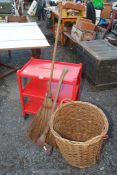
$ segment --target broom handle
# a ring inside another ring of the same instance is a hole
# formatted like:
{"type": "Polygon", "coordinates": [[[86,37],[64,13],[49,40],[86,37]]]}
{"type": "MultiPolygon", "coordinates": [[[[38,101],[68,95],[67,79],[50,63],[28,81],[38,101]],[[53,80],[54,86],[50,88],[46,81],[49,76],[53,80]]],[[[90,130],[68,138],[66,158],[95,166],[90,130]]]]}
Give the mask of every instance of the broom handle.
{"type": "Polygon", "coordinates": [[[59,94],[62,83],[63,80],[65,76],[68,71],[68,68],[66,67],[65,66],[60,77],[58,84],[57,91],[56,92],[54,101],[52,107],[51,114],[51,116],[54,111],[55,110],[57,101],[59,94]]]}
{"type": "Polygon", "coordinates": [[[50,77],[48,85],[48,91],[47,91],[50,96],[51,96],[51,86],[53,74],[54,67],[55,59],[57,48],[59,34],[61,21],[62,15],[62,3],[60,3],[60,8],[59,19],[58,20],[57,31],[55,40],[54,49],[52,57],[52,61],[51,68],[50,77]]]}
{"type": "Polygon", "coordinates": [[[57,101],[59,94],[62,83],[63,80],[65,76],[68,71],[68,69],[69,68],[65,67],[64,68],[61,75],[58,83],[57,90],[56,92],[54,101],[52,107],[50,114],[48,117],[48,122],[42,134],[43,136],[44,134],[45,138],[46,140],[46,136],[49,130],[49,123],[51,116],[54,111],[55,110],[57,101]]]}

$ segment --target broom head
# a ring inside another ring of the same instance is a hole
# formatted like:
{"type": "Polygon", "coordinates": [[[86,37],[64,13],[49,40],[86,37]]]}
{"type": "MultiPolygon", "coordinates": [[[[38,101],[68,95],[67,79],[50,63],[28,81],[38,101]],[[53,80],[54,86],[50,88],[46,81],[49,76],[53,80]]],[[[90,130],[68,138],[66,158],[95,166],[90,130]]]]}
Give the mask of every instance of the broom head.
{"type": "Polygon", "coordinates": [[[27,135],[35,144],[37,141],[38,137],[40,137],[41,133],[42,135],[44,129],[47,124],[48,120],[48,116],[49,116],[51,111],[52,105],[53,101],[52,103],[52,98],[47,94],[42,105],[37,113],[29,125],[29,126],[27,130],[27,135]]]}

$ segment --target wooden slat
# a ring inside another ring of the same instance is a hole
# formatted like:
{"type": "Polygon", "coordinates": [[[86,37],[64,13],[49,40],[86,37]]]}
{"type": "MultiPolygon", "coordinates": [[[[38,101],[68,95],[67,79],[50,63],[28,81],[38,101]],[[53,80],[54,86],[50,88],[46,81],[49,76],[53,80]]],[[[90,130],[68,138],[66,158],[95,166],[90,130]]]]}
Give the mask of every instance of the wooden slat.
{"type": "Polygon", "coordinates": [[[117,48],[109,43],[107,42],[109,41],[99,40],[95,40],[91,41],[82,41],[78,43],[82,48],[83,50],[83,52],[85,52],[93,56],[98,60],[110,60],[111,58],[113,59],[117,59],[117,48]]]}
{"type": "Polygon", "coordinates": [[[15,49],[32,48],[38,48],[45,47],[49,46],[49,44],[44,35],[38,26],[35,22],[31,23],[6,23],[8,24],[2,23],[0,25],[0,50],[15,49]]]}
{"type": "Polygon", "coordinates": [[[49,46],[49,42],[48,44],[47,40],[25,40],[21,41],[17,41],[13,42],[15,41],[0,42],[0,50],[16,50],[19,49],[17,50],[23,49],[38,48],[46,47],[49,46]]]}

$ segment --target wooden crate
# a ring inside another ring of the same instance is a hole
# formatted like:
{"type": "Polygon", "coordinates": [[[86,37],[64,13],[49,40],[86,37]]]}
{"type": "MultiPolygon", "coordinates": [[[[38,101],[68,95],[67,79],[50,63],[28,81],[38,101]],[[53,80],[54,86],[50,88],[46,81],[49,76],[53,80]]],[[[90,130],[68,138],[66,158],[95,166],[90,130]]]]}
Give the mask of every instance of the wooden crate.
{"type": "Polygon", "coordinates": [[[85,22],[92,23],[92,20],[86,18],[78,17],[76,23],[76,27],[78,23],[82,21],[85,22]]]}
{"type": "Polygon", "coordinates": [[[28,16],[7,16],[7,22],[12,22],[25,23],[29,21],[27,17],[28,16]]]}
{"type": "Polygon", "coordinates": [[[82,31],[79,29],[74,25],[73,25],[71,33],[72,38],[78,42],[81,41],[85,41],[94,40],[96,35],[96,33],[97,32],[93,31],[88,30],[90,31],[86,30],[82,31]]]}
{"type": "Polygon", "coordinates": [[[76,27],[82,31],[83,30],[90,30],[94,31],[96,27],[96,25],[92,23],[88,22],[80,21],[76,24],[76,27]]]}

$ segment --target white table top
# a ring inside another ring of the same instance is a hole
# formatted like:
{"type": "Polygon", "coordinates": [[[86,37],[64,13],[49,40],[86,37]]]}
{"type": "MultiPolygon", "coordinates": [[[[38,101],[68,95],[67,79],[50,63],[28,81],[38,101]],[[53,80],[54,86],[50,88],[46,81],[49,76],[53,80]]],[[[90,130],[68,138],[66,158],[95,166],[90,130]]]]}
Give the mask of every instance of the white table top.
{"type": "Polygon", "coordinates": [[[40,48],[49,46],[49,44],[46,38],[38,26],[35,22],[31,22],[27,23],[0,23],[0,50],[10,50],[21,49],[36,48],[40,48]]]}

